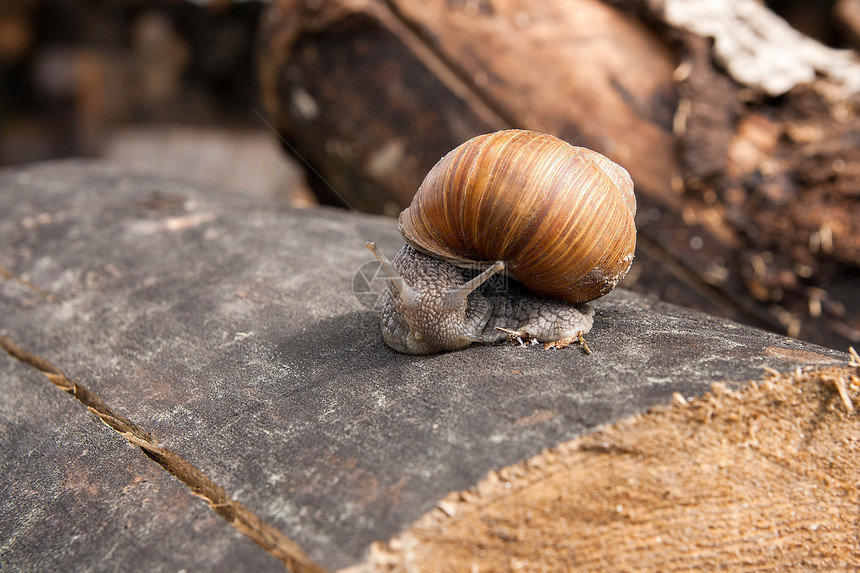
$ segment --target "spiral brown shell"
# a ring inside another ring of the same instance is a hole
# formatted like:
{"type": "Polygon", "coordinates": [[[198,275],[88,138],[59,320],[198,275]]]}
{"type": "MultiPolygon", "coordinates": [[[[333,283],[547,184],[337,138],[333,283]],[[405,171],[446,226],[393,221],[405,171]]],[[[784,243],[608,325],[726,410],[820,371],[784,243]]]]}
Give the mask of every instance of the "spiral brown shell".
{"type": "Polygon", "coordinates": [[[508,273],[537,294],[577,303],[589,301],[606,294],[625,276],[632,262],[636,238],[634,219],[636,207],[632,181],[626,170],[596,152],[569,144],[552,136],[534,131],[508,130],[475,137],[450,152],[433,167],[418,190],[410,206],[401,213],[399,221],[400,230],[407,242],[420,250],[454,263],[504,260],[507,264],[508,273]]]}

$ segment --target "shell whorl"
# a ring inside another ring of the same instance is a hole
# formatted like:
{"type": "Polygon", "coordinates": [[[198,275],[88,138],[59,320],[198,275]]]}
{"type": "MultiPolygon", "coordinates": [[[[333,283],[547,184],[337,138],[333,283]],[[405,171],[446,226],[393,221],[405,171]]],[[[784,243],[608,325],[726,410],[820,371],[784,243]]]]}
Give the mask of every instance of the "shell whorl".
{"type": "Polygon", "coordinates": [[[533,131],[508,130],[475,137],[450,152],[431,169],[408,208],[401,213],[398,226],[406,241],[417,249],[455,263],[504,260],[512,276],[537,294],[576,303],[592,300],[609,292],[627,272],[632,262],[636,238],[634,219],[636,207],[632,181],[624,169],[596,152],[571,145],[553,136],[533,131]]]}

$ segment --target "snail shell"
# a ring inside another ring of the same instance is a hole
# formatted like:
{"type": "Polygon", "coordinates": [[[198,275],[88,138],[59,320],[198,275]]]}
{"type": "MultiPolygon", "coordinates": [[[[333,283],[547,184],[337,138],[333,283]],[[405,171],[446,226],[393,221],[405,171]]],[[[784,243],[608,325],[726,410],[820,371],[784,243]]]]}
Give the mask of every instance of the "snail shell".
{"type": "Polygon", "coordinates": [[[400,215],[399,228],[407,243],[419,250],[456,264],[502,260],[509,274],[537,294],[575,303],[587,302],[606,294],[625,276],[632,263],[636,239],[634,219],[636,205],[632,181],[627,171],[600,154],[585,148],[575,147],[553,136],[533,131],[508,130],[475,137],[448,153],[429,172],[410,205],[400,215]]]}

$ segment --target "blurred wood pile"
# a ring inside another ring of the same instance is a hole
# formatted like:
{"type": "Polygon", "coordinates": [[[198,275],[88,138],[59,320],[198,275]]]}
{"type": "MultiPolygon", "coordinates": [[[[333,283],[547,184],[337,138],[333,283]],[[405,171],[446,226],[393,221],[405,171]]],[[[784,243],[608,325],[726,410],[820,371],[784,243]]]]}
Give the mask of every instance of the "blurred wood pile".
{"type": "MultiPolygon", "coordinates": [[[[860,94],[860,62],[855,52],[828,48],[792,29],[755,0],[698,1],[688,0],[554,0],[539,3],[479,0],[338,0],[329,2],[273,0],[261,20],[260,75],[266,113],[298,154],[321,176],[315,187],[323,201],[394,215],[408,202],[429,168],[449,150],[475,134],[512,127],[542,130],[603,153],[628,168],[637,186],[640,237],[636,263],[624,286],[668,300],[841,349],[860,341],[860,94]]],[[[859,37],[858,1],[840,0],[836,12],[849,38],[859,37]]]]}
{"type": "Polygon", "coordinates": [[[0,10],[0,166],[71,156],[101,157],[133,167],[282,200],[289,204],[306,205],[312,198],[297,167],[280,150],[278,138],[261,120],[254,64],[254,39],[262,3],[215,0],[201,3],[147,0],[112,0],[108,2],[82,2],[78,0],[2,0],[0,10]]]}
{"type": "Polygon", "coordinates": [[[250,105],[256,102],[253,63],[253,37],[260,11],[259,3],[234,4],[229,2],[204,8],[191,3],[118,0],[107,2],[79,2],[75,0],[3,0],[0,4],[0,75],[4,79],[0,103],[1,163],[6,164],[67,155],[97,155],[102,145],[101,137],[113,126],[135,124],[249,125],[250,105]]]}

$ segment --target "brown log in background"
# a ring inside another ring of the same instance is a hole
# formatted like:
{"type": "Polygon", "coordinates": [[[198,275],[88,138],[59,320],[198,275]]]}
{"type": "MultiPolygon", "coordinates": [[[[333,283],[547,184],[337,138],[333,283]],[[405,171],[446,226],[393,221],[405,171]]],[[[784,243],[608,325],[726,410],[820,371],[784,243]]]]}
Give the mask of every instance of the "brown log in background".
{"type": "Polygon", "coordinates": [[[675,302],[839,348],[860,340],[860,304],[852,294],[858,290],[858,197],[856,101],[833,97],[833,81],[817,80],[774,98],[766,89],[741,85],[714,61],[709,40],[665,22],[668,1],[624,1],[611,5],[595,0],[524,2],[383,0],[316,2],[277,0],[262,19],[260,71],[262,92],[269,118],[293,148],[325,181],[316,183],[323,200],[363,210],[395,214],[407,204],[429,168],[449,150],[475,134],[512,127],[542,130],[598,151],[627,167],[634,179],[639,202],[637,263],[624,286],[675,302]]]}

